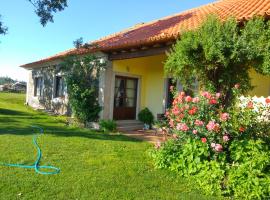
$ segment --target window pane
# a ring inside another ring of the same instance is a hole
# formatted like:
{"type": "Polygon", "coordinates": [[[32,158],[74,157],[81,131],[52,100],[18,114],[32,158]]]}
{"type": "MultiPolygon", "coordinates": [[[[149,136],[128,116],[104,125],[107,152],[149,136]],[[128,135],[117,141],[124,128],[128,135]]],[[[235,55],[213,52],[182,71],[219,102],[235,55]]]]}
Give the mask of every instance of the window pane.
{"type": "Polygon", "coordinates": [[[136,94],[134,93],[137,92],[133,89],[127,89],[126,92],[126,96],[129,98],[135,98],[136,94]]]}
{"type": "Polygon", "coordinates": [[[135,80],[129,79],[127,81],[127,86],[126,87],[131,89],[135,89],[136,87],[136,83],[135,85],[136,81],[135,80]]]}
{"type": "Polygon", "coordinates": [[[56,78],[55,85],[56,83],[55,90],[55,96],[58,97],[63,97],[64,95],[64,86],[65,88],[64,83],[63,77],[57,76],[56,78]]]}
{"type": "Polygon", "coordinates": [[[135,99],[131,98],[127,98],[126,101],[126,107],[135,107],[135,99]]]}

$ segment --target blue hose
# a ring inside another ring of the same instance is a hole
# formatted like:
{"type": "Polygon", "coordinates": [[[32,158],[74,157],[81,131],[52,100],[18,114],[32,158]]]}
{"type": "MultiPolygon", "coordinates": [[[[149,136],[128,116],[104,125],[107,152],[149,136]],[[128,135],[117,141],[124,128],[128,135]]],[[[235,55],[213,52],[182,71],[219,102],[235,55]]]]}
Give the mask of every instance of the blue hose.
{"type": "Polygon", "coordinates": [[[37,154],[37,159],[35,161],[33,165],[29,165],[15,164],[8,164],[4,163],[1,165],[12,167],[24,168],[29,169],[35,169],[35,172],[39,174],[45,175],[49,175],[58,174],[60,171],[60,169],[56,167],[52,166],[40,166],[39,163],[41,159],[42,155],[42,153],[40,147],[38,146],[37,139],[41,134],[44,134],[44,130],[41,127],[37,126],[30,126],[37,129],[39,129],[39,134],[34,135],[33,138],[33,143],[37,150],[38,156],[37,154]],[[47,169],[51,170],[50,172],[46,172],[39,170],[41,169],[47,169]]]}

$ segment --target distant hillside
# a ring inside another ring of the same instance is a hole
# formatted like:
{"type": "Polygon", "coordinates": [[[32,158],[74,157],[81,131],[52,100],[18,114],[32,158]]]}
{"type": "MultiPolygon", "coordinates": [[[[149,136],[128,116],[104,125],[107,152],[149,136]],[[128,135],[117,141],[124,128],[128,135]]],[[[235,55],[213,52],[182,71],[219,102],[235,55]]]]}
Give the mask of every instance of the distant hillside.
{"type": "Polygon", "coordinates": [[[16,81],[9,77],[1,77],[0,75],[0,85],[6,84],[15,83],[16,81]]]}

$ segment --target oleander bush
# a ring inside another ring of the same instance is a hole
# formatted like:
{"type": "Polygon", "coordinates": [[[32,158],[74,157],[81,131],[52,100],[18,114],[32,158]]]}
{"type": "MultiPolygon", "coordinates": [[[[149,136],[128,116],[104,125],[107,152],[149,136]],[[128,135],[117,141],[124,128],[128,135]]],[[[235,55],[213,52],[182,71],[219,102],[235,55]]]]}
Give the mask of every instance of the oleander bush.
{"type": "Polygon", "coordinates": [[[234,107],[225,108],[222,103],[222,94],[218,93],[202,92],[194,98],[187,95],[183,92],[177,93],[171,108],[166,114],[169,128],[172,130],[172,139],[162,144],[158,144],[151,154],[157,168],[165,168],[177,172],[179,175],[190,178],[196,182],[197,187],[202,189],[206,194],[215,195],[233,196],[239,199],[257,199],[266,198],[270,193],[270,176],[269,123],[269,119],[263,114],[269,112],[270,106],[270,99],[266,99],[264,105],[257,105],[251,99],[243,104],[239,100],[239,85],[235,85],[232,89],[235,99],[234,107]]]}

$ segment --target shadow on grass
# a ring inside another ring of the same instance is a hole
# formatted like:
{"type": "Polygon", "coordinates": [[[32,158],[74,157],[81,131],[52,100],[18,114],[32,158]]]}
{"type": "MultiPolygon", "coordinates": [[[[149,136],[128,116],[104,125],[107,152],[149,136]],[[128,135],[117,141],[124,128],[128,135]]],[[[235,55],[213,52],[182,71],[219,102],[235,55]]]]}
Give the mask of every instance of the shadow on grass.
{"type": "MultiPolygon", "coordinates": [[[[74,128],[64,127],[48,126],[40,124],[33,123],[33,125],[35,125],[39,126],[44,129],[44,133],[47,134],[54,135],[58,137],[79,137],[98,140],[103,140],[120,141],[137,142],[141,142],[143,141],[133,138],[122,135],[115,134],[111,134],[85,129],[74,128]]],[[[6,126],[4,127],[0,127],[0,135],[8,134],[15,135],[32,135],[37,132],[36,129],[32,128],[31,126],[21,127],[19,128],[15,126],[6,126]]]]}
{"type": "Polygon", "coordinates": [[[36,131],[30,125],[35,125],[39,126],[44,129],[46,135],[47,134],[54,135],[58,137],[81,137],[90,139],[103,140],[121,141],[138,142],[143,142],[140,140],[136,139],[122,135],[112,134],[108,134],[87,129],[81,128],[73,128],[66,126],[63,120],[55,118],[50,118],[46,113],[38,112],[35,114],[8,109],[0,108],[0,135],[8,134],[17,135],[33,135],[36,131]]]}
{"type": "Polygon", "coordinates": [[[17,115],[22,116],[31,115],[29,113],[15,110],[8,109],[2,108],[0,108],[0,115],[14,115],[19,116],[17,115]]]}

